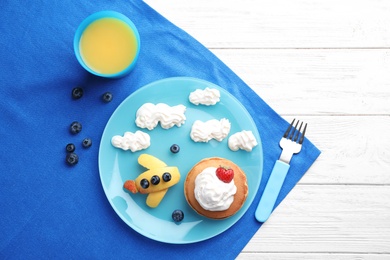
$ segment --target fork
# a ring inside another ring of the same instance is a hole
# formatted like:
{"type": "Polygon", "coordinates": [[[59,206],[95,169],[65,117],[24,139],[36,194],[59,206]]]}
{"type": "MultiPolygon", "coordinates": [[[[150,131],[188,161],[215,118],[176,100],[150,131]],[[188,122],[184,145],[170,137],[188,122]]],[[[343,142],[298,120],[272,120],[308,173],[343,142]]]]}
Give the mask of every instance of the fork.
{"type": "Polygon", "coordinates": [[[302,133],[301,130],[303,125],[302,121],[299,126],[299,119],[295,124],[295,118],[293,120],[284,134],[279,143],[280,147],[282,148],[282,152],[280,158],[276,162],[274,166],[258,206],[255,213],[255,218],[260,222],[265,222],[269,217],[274,207],[275,203],[280,191],[288,171],[290,167],[290,161],[293,155],[299,153],[301,150],[304,137],[306,130],[307,124],[305,124],[302,133]]]}

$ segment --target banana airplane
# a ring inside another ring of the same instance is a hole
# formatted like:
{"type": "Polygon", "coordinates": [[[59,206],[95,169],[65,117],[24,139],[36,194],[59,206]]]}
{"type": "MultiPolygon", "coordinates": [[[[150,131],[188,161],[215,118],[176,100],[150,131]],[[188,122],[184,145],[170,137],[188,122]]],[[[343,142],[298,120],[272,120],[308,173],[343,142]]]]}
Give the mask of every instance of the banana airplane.
{"type": "Polygon", "coordinates": [[[180,173],[177,167],[168,167],[164,162],[153,156],[148,154],[141,154],[138,159],[138,163],[144,167],[148,169],[148,170],[142,173],[134,180],[127,180],[124,184],[124,188],[130,192],[135,193],[148,194],[146,201],[146,203],[149,207],[154,208],[158,206],[161,201],[164,197],[169,188],[178,183],[180,179],[180,173]]]}

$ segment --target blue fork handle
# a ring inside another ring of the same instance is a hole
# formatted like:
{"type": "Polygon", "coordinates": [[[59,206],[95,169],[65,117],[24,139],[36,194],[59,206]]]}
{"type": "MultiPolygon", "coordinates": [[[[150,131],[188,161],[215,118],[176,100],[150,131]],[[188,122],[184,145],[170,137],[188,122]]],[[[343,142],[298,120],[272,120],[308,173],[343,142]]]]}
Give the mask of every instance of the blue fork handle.
{"type": "Polygon", "coordinates": [[[283,161],[277,160],[274,166],[261,198],[258,206],[255,213],[255,218],[260,222],[265,222],[270,215],[274,207],[275,203],[280,191],[288,171],[291,166],[283,161]]]}

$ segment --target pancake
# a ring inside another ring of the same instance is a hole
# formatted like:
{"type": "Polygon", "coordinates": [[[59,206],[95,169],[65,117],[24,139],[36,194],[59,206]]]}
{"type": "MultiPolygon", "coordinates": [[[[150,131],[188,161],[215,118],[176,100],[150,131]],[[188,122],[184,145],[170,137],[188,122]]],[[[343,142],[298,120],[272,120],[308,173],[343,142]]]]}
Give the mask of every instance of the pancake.
{"type": "Polygon", "coordinates": [[[246,199],[248,194],[248,190],[247,179],[245,174],[242,169],[231,161],[223,158],[214,157],[204,159],[199,162],[188,172],[184,185],[184,191],[186,199],[190,206],[199,214],[206,217],[213,219],[224,219],[234,215],[238,212],[243,205],[246,199]],[[204,209],[199,203],[196,198],[194,193],[195,187],[195,181],[197,176],[205,169],[209,167],[213,167],[217,168],[221,166],[232,168],[234,172],[234,183],[237,188],[237,190],[234,196],[234,200],[228,209],[220,211],[213,211],[204,209]]]}

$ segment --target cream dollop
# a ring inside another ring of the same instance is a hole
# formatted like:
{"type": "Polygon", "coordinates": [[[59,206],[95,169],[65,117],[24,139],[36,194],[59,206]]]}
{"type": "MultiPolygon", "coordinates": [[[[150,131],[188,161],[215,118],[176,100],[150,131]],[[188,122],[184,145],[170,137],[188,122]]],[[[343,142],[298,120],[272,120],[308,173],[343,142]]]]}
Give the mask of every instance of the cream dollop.
{"type": "Polygon", "coordinates": [[[198,120],[195,121],[192,126],[190,136],[193,141],[198,142],[207,142],[212,139],[214,139],[218,141],[222,141],[228,135],[230,131],[231,125],[228,119],[223,118],[220,120],[212,119],[205,122],[198,120]]]}
{"type": "Polygon", "coordinates": [[[189,98],[190,102],[196,105],[202,104],[207,106],[214,105],[218,102],[220,101],[220,94],[219,90],[206,87],[204,90],[200,89],[198,89],[190,93],[189,98]]]}
{"type": "Polygon", "coordinates": [[[145,103],[137,110],[136,115],[136,119],[135,121],[137,126],[141,128],[146,128],[150,130],[154,129],[159,122],[163,129],[168,129],[176,125],[176,126],[180,127],[181,125],[185,123],[186,118],[185,114],[186,108],[184,105],[170,106],[164,103],[153,104],[151,103],[145,103]]]}
{"type": "Polygon", "coordinates": [[[228,140],[228,145],[231,150],[234,151],[241,149],[249,152],[252,151],[253,147],[257,146],[258,144],[252,132],[253,131],[248,131],[244,130],[240,132],[238,132],[230,136],[228,140]]]}
{"type": "Polygon", "coordinates": [[[237,192],[237,188],[234,183],[234,179],[229,183],[225,183],[218,178],[216,174],[216,167],[208,167],[201,172],[195,179],[195,185],[194,194],[196,199],[201,206],[203,208],[210,211],[222,211],[228,209],[234,200],[234,196],[237,192]]]}
{"type": "Polygon", "coordinates": [[[120,148],[124,150],[130,150],[133,152],[145,149],[149,147],[150,145],[150,137],[148,134],[141,131],[136,131],[135,133],[129,132],[125,132],[123,136],[117,135],[113,136],[111,140],[112,145],[117,148],[120,148]]]}

